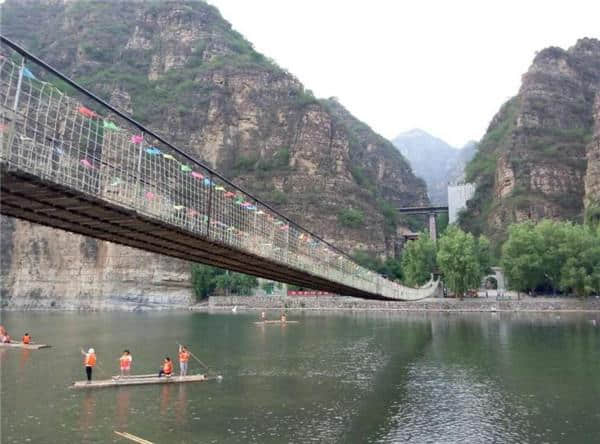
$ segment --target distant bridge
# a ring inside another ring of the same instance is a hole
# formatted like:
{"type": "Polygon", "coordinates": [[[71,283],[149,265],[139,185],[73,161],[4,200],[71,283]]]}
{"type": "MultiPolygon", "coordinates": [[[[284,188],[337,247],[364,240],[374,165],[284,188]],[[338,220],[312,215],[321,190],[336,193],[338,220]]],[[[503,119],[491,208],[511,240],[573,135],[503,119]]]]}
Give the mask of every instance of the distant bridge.
{"type": "Polygon", "coordinates": [[[432,296],[437,287],[437,280],[417,289],[402,286],[360,266],[342,251],[284,216],[153,132],[116,109],[6,38],[0,36],[0,126],[1,214],[161,254],[320,290],[369,299],[414,300],[432,296]],[[67,95],[55,85],[57,79],[77,94],[67,95]]]}
{"type": "Polygon", "coordinates": [[[429,224],[430,238],[435,242],[437,238],[436,214],[444,213],[448,213],[449,209],[448,206],[431,206],[427,207],[409,207],[397,208],[397,211],[402,214],[425,214],[429,216],[429,224]]]}

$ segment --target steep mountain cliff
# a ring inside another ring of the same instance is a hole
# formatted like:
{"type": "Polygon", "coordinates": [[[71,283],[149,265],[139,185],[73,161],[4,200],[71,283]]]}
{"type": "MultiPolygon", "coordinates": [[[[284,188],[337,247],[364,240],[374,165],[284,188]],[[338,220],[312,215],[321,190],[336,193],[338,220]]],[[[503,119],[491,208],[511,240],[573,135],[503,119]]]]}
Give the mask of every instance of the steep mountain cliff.
{"type": "MultiPolygon", "coordinates": [[[[54,66],[157,131],[183,149],[212,166],[308,228],[346,250],[369,250],[384,256],[393,254],[398,228],[388,209],[394,206],[417,205],[428,202],[424,183],[414,176],[407,162],[391,144],[356,119],[335,100],[317,100],[297,79],[260,54],[220,16],[216,8],[199,1],[125,1],[7,0],[2,6],[2,32],[54,66]]],[[[187,264],[137,252],[148,269],[157,271],[152,277],[134,270],[112,276],[113,267],[127,269],[132,250],[23,223],[4,220],[3,253],[4,295],[15,300],[35,293],[42,302],[61,297],[61,292],[94,298],[104,297],[107,287],[117,300],[119,294],[135,294],[142,281],[156,290],[140,301],[152,304],[158,294],[171,294],[180,301],[181,286],[188,286],[187,264]],[[94,275],[84,291],[73,285],[54,290],[45,280],[34,278],[24,284],[23,269],[41,268],[45,277],[61,275],[60,253],[64,247],[73,261],[87,264],[82,276],[94,275]],[[101,283],[115,279],[119,281],[108,286],[101,283]]]]}
{"type": "Polygon", "coordinates": [[[465,167],[475,154],[477,142],[469,142],[461,150],[456,148],[420,129],[414,129],[400,134],[392,141],[401,154],[406,157],[416,175],[424,179],[427,185],[429,198],[433,204],[448,205],[447,184],[463,180],[465,167]]]}
{"type": "Polygon", "coordinates": [[[461,225],[477,233],[484,232],[496,240],[503,239],[508,223],[530,219],[553,218],[580,220],[586,215],[591,217],[599,213],[600,191],[600,40],[583,38],[568,50],[552,47],[538,53],[528,71],[523,77],[519,94],[505,104],[494,118],[480,144],[476,155],[466,168],[466,179],[477,183],[476,195],[468,204],[468,209],[461,219],[461,225]]]}

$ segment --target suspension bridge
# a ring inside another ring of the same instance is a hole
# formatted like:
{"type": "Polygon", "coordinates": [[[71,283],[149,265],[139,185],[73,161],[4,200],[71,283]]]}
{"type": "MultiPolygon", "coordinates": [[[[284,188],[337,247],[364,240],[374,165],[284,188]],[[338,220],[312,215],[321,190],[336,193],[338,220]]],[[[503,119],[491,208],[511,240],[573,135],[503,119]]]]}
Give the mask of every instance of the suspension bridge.
{"type": "Polygon", "coordinates": [[[436,292],[438,282],[432,280],[420,288],[410,288],[391,281],[357,264],[346,254],[318,236],[303,228],[158,135],[104,101],[5,37],[0,36],[0,132],[1,214],[115,243],[194,262],[212,265],[269,279],[345,295],[371,299],[415,300],[430,297],[436,292]]]}

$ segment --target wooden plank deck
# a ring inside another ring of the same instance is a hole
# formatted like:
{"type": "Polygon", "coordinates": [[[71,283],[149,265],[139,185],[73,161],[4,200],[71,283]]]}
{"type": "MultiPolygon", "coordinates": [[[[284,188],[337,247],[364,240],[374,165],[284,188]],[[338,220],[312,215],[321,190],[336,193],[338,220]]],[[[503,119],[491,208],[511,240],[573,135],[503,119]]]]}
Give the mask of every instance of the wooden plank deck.
{"type": "Polygon", "coordinates": [[[175,376],[168,377],[164,376],[159,378],[156,374],[152,375],[135,375],[124,377],[113,377],[112,379],[102,380],[98,380],[90,382],[86,381],[80,381],[74,382],[70,388],[75,389],[100,388],[136,385],[159,384],[171,384],[193,382],[201,382],[223,378],[220,376],[206,376],[201,374],[184,376],[183,377],[175,376]]]}
{"type": "Polygon", "coordinates": [[[21,342],[13,342],[9,343],[0,343],[0,348],[17,348],[33,350],[41,349],[45,348],[49,348],[52,346],[45,344],[24,344],[21,342]]]}

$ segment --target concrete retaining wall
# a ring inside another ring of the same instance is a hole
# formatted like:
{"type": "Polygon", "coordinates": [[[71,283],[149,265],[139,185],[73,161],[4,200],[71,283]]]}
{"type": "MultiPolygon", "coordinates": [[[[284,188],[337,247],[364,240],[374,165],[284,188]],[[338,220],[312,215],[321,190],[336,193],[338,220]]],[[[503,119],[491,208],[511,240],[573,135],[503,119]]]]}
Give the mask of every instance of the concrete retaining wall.
{"type": "Polygon", "coordinates": [[[600,298],[589,298],[585,300],[574,298],[529,298],[498,301],[492,298],[460,299],[430,299],[419,301],[404,302],[398,301],[385,301],[367,300],[349,297],[334,297],[328,296],[312,297],[228,296],[215,296],[209,298],[208,309],[228,309],[236,305],[239,309],[330,309],[361,310],[372,310],[429,311],[600,311],[600,298]]]}

